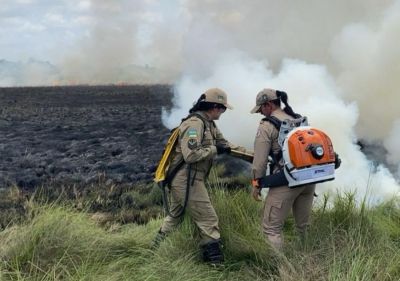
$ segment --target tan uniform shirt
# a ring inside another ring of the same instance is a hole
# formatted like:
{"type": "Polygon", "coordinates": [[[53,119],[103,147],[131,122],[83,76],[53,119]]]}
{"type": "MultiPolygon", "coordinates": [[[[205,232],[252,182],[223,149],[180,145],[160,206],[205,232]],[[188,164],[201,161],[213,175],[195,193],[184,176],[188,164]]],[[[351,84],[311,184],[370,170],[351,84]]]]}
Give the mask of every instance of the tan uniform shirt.
{"type": "Polygon", "coordinates": [[[233,149],[237,149],[241,151],[246,152],[245,148],[232,144],[225,139],[222,134],[213,121],[209,119],[207,115],[203,112],[195,112],[202,116],[205,121],[204,123],[199,117],[193,116],[181,123],[180,128],[180,134],[177,147],[176,145],[176,155],[173,162],[176,162],[183,157],[185,164],[178,171],[172,183],[176,189],[186,190],[187,174],[187,170],[188,164],[191,164],[191,177],[193,181],[190,193],[190,200],[203,201],[209,201],[209,197],[206,189],[197,187],[196,181],[204,182],[206,179],[213,163],[213,159],[217,153],[216,145],[222,145],[229,146],[233,149]]]}
{"type": "MultiPolygon", "coordinates": [[[[254,157],[252,167],[252,173],[253,179],[261,178],[266,175],[267,166],[268,162],[268,157],[272,148],[272,153],[278,153],[281,149],[278,143],[278,136],[279,132],[271,122],[262,120],[261,119],[255,139],[254,146],[254,157]]],[[[293,117],[285,113],[282,109],[278,108],[277,110],[273,111],[271,115],[277,118],[282,121],[286,119],[293,119],[293,117]]]]}
{"type": "Polygon", "coordinates": [[[237,149],[241,151],[246,151],[243,147],[237,146],[227,141],[221,132],[213,121],[209,119],[207,115],[203,112],[195,112],[203,117],[204,123],[198,116],[193,116],[183,122],[180,126],[180,135],[178,144],[176,150],[177,154],[182,154],[184,161],[188,164],[194,164],[193,168],[198,172],[201,172],[207,175],[212,165],[214,157],[217,153],[216,145],[222,145],[231,147],[233,149],[237,149]]]}

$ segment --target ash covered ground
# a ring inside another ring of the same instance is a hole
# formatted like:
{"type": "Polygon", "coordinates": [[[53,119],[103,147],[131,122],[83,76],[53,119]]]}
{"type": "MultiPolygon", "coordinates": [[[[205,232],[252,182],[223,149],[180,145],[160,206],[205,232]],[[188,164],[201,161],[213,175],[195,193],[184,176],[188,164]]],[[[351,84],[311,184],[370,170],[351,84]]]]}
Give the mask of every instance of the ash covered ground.
{"type": "Polygon", "coordinates": [[[48,183],[89,185],[97,183],[101,179],[110,184],[133,184],[140,181],[148,182],[152,180],[151,170],[157,162],[170,131],[161,124],[161,107],[171,108],[171,86],[164,85],[138,86],[90,86],[15,88],[0,88],[0,187],[16,185],[27,190],[48,183]]]}

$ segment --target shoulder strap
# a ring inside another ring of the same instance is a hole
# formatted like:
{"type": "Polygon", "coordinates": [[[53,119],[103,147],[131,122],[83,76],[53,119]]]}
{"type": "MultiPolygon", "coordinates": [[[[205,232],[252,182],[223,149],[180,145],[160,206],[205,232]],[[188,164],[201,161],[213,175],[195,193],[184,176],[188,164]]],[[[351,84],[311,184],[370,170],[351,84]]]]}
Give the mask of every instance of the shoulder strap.
{"type": "Polygon", "coordinates": [[[264,118],[261,120],[267,121],[274,125],[274,126],[279,132],[282,123],[283,122],[276,117],[274,116],[268,116],[264,118]]]}
{"type": "MultiPolygon", "coordinates": [[[[277,118],[278,117],[272,116],[268,116],[264,118],[261,120],[270,122],[278,131],[279,132],[281,127],[282,121],[277,118]]],[[[276,154],[272,152],[272,147],[269,154],[269,156],[273,159],[273,163],[271,163],[270,169],[273,170],[274,166],[277,165],[282,157],[282,150],[281,150],[277,153],[276,154]]],[[[272,174],[272,171],[271,172],[272,174]]]]}

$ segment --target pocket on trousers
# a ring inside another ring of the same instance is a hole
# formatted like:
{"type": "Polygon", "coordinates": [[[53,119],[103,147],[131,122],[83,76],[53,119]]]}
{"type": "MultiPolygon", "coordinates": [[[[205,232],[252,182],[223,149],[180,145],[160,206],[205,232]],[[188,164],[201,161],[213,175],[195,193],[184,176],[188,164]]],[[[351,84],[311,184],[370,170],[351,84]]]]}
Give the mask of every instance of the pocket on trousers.
{"type": "Polygon", "coordinates": [[[269,204],[268,209],[268,220],[270,223],[274,223],[280,222],[280,217],[282,216],[281,213],[280,215],[283,202],[284,201],[273,201],[269,204]]]}

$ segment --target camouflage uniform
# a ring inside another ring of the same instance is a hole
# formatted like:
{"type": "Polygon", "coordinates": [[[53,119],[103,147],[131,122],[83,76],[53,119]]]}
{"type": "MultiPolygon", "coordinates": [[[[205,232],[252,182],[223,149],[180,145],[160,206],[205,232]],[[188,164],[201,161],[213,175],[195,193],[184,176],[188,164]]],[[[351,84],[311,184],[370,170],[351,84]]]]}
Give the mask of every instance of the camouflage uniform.
{"type": "MultiPolygon", "coordinates": [[[[299,233],[303,234],[308,226],[312,205],[315,188],[315,184],[311,184],[302,187],[290,188],[286,185],[269,189],[265,202],[263,214],[262,228],[268,242],[277,248],[281,248],[283,244],[283,239],[282,230],[285,220],[292,209],[296,224],[296,227],[299,233]]],[[[277,154],[281,149],[278,143],[278,131],[272,123],[268,121],[262,120],[259,125],[254,144],[254,158],[252,168],[252,173],[253,179],[258,179],[263,177],[266,173],[270,151],[277,154]]],[[[256,106],[251,113],[257,112],[257,107],[266,102],[277,98],[275,90],[267,89],[260,92],[257,96],[256,106]]],[[[282,109],[278,108],[270,114],[282,121],[286,119],[293,119],[293,117],[284,112],[282,109]]],[[[274,167],[273,173],[278,172],[283,165],[282,158],[280,163],[274,167]]]]}

